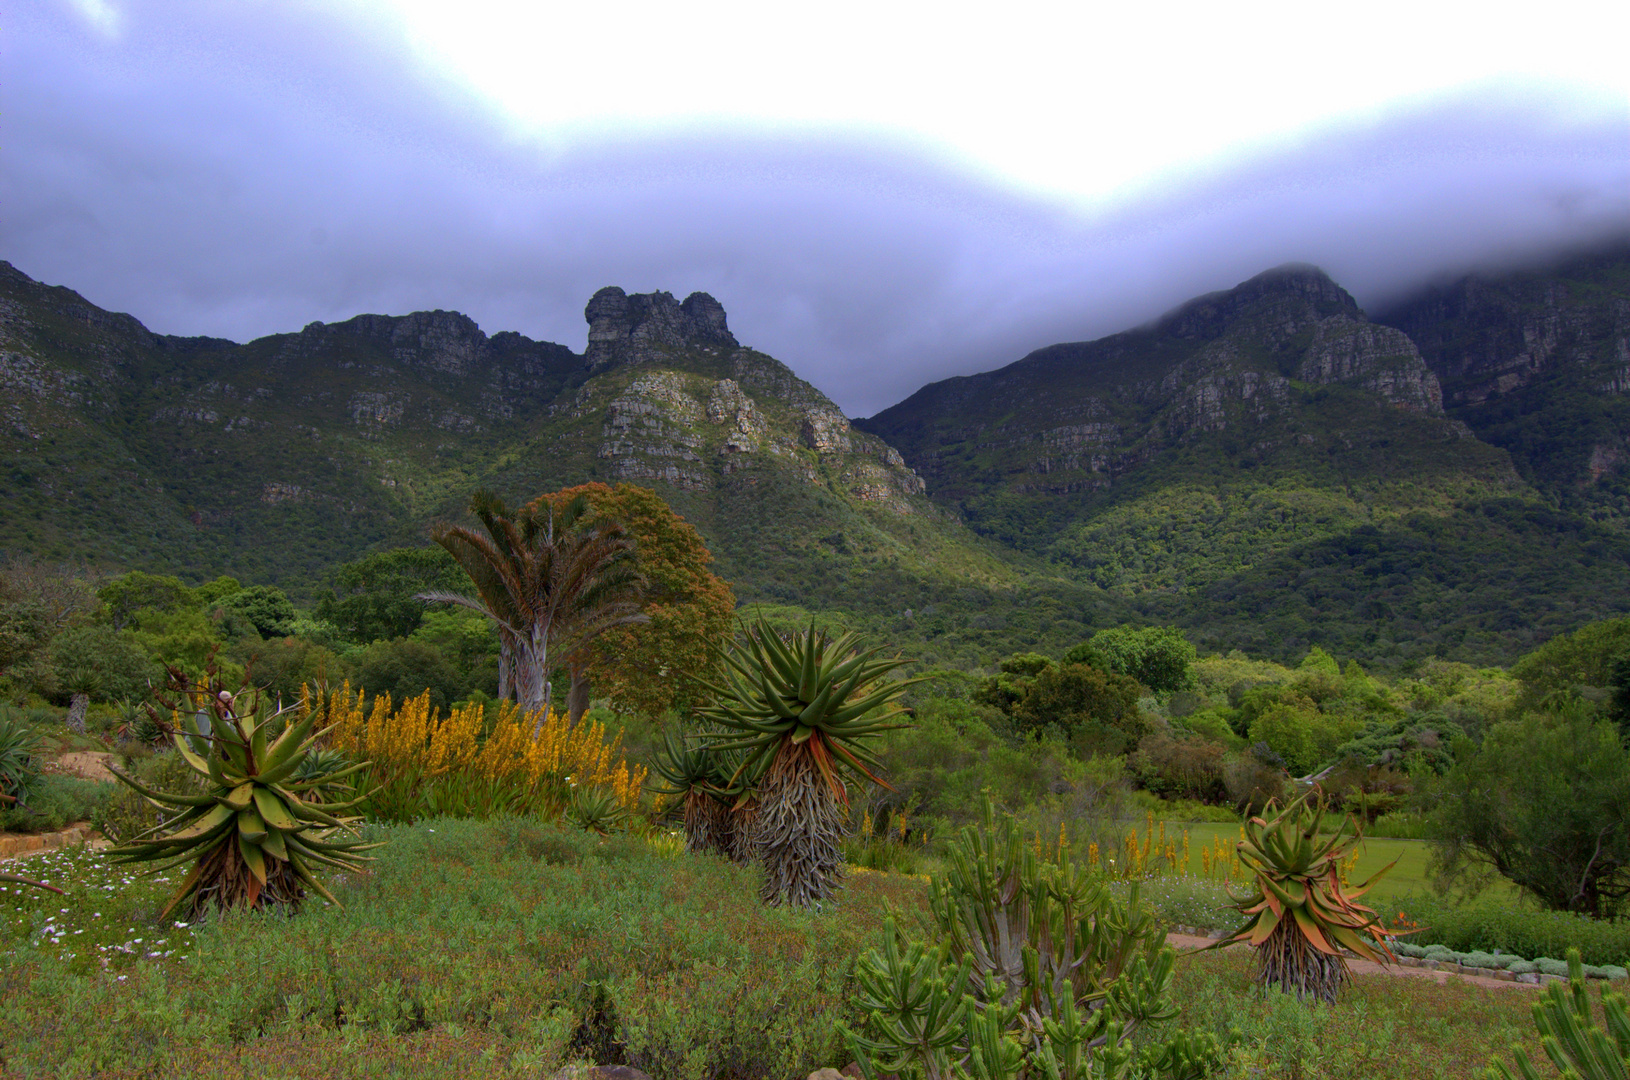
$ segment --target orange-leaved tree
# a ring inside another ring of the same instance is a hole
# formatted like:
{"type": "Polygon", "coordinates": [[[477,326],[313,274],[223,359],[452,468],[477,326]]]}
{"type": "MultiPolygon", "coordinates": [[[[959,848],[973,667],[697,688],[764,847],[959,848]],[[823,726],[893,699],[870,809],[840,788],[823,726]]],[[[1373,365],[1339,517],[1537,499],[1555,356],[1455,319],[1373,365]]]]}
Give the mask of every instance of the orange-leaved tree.
{"type": "Polygon", "coordinates": [[[656,717],[668,709],[686,710],[696,703],[702,691],[692,677],[718,678],[720,649],[731,639],[735,598],[730,586],[707,568],[713,559],[699,533],[654,491],[627,483],[612,487],[596,482],[576,486],[540,497],[559,509],[584,496],[590,508],[584,522],[615,521],[635,540],[635,566],[647,583],[641,612],[649,621],[612,627],[567,660],[573,681],[568,703],[574,723],[587,707],[591,685],[620,709],[656,717]]]}

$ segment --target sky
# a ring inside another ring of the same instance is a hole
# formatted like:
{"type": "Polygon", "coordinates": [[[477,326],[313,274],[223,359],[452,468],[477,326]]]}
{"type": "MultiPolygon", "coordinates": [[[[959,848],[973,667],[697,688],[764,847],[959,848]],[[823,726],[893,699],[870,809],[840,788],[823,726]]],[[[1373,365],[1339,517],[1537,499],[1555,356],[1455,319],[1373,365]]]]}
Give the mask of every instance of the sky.
{"type": "Polygon", "coordinates": [[[491,333],[508,329],[583,349],[583,305],[600,286],[713,294],[739,340],[785,361],[855,416],[871,415],[935,379],[999,367],[1044,344],[1111,334],[1286,261],[1319,264],[1369,308],[1466,269],[1519,264],[1630,232],[1630,68],[1617,53],[1630,35],[1630,6],[1615,3],[1290,5],[1101,5],[1013,2],[970,8],[872,2],[623,4],[295,0],[38,0],[0,12],[0,260],[164,332],[246,339],[365,312],[460,309],[491,333]]]}

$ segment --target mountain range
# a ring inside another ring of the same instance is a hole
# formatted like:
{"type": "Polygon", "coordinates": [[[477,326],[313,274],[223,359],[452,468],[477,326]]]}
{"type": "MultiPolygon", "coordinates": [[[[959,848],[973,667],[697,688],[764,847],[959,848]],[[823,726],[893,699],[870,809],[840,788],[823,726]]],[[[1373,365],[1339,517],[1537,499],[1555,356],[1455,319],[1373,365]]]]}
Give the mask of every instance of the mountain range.
{"type": "Polygon", "coordinates": [[[1064,648],[1103,624],[1149,619],[1182,624],[1200,647],[1295,658],[1313,643],[1387,667],[1435,654],[1480,663],[1504,661],[1559,631],[1630,607],[1630,245],[1622,244],[1546,266],[1451,279],[1369,315],[1317,268],[1283,266],[1108,339],[1050,346],[988,373],[936,382],[874,417],[854,421],[783,363],[738,342],[715,298],[603,289],[588,302],[586,350],[483,330],[456,311],[364,316],[246,342],[164,336],[0,262],[0,547],[11,555],[275,583],[306,597],[335,565],[381,547],[424,544],[430,521],[455,518],[478,486],[516,500],[589,479],[651,485],[699,527],[741,598],[846,614],[931,660],[988,664],[993,650],[1064,648]]]}

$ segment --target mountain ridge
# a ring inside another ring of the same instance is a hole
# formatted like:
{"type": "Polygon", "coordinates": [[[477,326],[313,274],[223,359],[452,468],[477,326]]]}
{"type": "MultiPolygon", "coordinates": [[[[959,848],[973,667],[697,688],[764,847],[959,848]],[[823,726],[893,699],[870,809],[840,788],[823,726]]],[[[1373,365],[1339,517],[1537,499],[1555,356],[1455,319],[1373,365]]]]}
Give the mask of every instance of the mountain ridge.
{"type": "MultiPolygon", "coordinates": [[[[68,289],[43,285],[0,265],[0,439],[10,466],[0,478],[0,548],[40,557],[282,583],[301,596],[337,564],[379,547],[422,545],[428,522],[459,516],[477,486],[517,500],[589,480],[651,485],[700,529],[742,599],[848,614],[927,657],[976,664],[1013,645],[1056,651],[1109,623],[1148,618],[1185,625],[1200,646],[1295,658],[1312,642],[1393,666],[1435,651],[1492,662],[1585,618],[1630,607],[1630,541],[1602,497],[1569,509],[1526,451],[1480,440],[1456,375],[1441,375],[1405,329],[1368,318],[1343,288],[1314,266],[1280,266],[1107,339],[1050,345],[995,371],[933,383],[876,416],[855,421],[778,359],[739,345],[714,297],[602,289],[587,302],[585,352],[507,331],[489,334],[457,311],[360,316],[240,343],[152,334],[131,316],[103,311],[68,289]]],[[[1606,462],[1593,491],[1612,490],[1624,467],[1606,462]]],[[[1563,418],[1572,399],[1546,399],[1563,418]]]]}

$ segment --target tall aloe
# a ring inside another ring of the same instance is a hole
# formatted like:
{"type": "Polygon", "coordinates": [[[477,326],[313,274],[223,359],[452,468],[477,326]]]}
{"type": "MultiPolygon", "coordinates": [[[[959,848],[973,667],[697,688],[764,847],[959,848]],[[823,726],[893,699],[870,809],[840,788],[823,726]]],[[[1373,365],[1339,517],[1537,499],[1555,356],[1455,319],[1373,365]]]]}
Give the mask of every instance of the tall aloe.
{"type": "Polygon", "coordinates": [[[1334,1002],[1348,973],[1342,950],[1347,949],[1368,960],[1383,963],[1394,958],[1385,945],[1385,931],[1374,910],[1354,902],[1395,862],[1350,891],[1342,883],[1339,865],[1361,838],[1356,831],[1348,834],[1346,821],[1331,837],[1320,839],[1323,806],[1310,805],[1308,794],[1275,813],[1272,800],[1264,812],[1272,817],[1254,817],[1245,825],[1246,839],[1237,844],[1240,861],[1255,874],[1255,892],[1237,903],[1248,920],[1235,934],[1218,942],[1212,949],[1246,941],[1260,951],[1258,981],[1304,998],[1334,1002]]]}
{"type": "Polygon", "coordinates": [[[855,652],[859,637],[851,633],[830,641],[812,625],[784,640],[761,620],[726,652],[725,686],[705,683],[715,700],[698,713],[727,733],[709,742],[716,748],[744,755],[733,782],[757,784],[758,808],[752,849],[766,870],[761,897],[770,905],[814,906],[830,896],[841,876],[842,807],[847,801],[842,772],[851,772],[881,784],[872,771],[878,763],[862,741],[898,725],[889,722],[904,712],[893,704],[910,681],[884,681],[886,676],[910,661],[878,658],[879,649],[855,652]]]}
{"type": "Polygon", "coordinates": [[[323,867],[355,871],[366,861],[361,852],[375,846],[335,832],[355,824],[356,818],[338,816],[362,800],[318,802],[313,795],[364,769],[366,762],[330,772],[301,771],[313,760],[318,710],[307,710],[297,718],[287,719],[288,709],[260,717],[260,696],[246,686],[233,696],[214,679],[196,686],[181,672],[171,668],[169,688],[177,696],[161,700],[180,720],[170,731],[175,750],[206,786],[199,793],[167,793],[153,790],[115,769],[114,776],[172,815],[161,824],[109,852],[122,863],[154,863],[150,873],[192,864],[160,917],[166,917],[185,902],[190,917],[212,904],[218,907],[298,906],[308,888],[333,903],[338,903],[316,876],[323,867]]]}
{"type": "Polygon", "coordinates": [[[662,782],[651,786],[655,792],[682,797],[687,850],[694,853],[716,853],[734,856],[732,806],[743,789],[731,780],[735,765],[728,755],[702,742],[688,741],[669,730],[664,733],[664,750],[653,759],[652,767],[662,782]]]}

